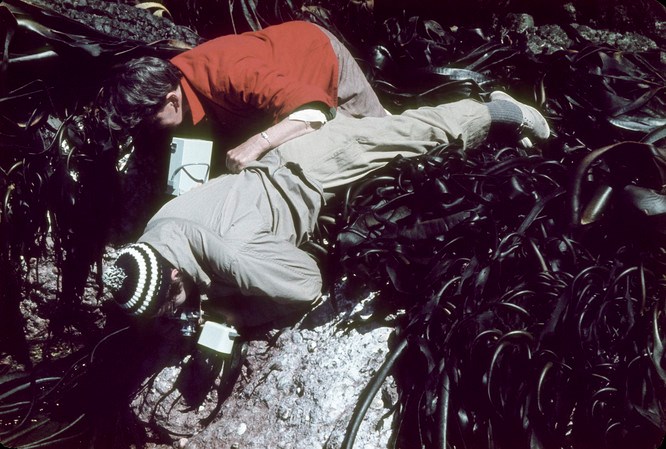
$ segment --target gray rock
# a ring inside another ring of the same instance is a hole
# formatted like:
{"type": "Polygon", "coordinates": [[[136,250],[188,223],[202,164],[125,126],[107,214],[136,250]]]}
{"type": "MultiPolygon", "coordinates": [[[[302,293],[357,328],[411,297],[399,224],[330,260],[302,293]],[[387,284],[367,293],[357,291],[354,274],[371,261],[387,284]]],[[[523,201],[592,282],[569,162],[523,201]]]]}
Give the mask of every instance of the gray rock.
{"type": "Polygon", "coordinates": [[[508,14],[505,20],[505,27],[506,32],[521,33],[525,33],[529,28],[534,28],[535,24],[534,20],[532,16],[528,14],[508,14]]]}
{"type": "MultiPolygon", "coordinates": [[[[152,382],[149,388],[132,402],[135,414],[153,435],[171,435],[173,445],[156,447],[172,447],[178,445],[191,449],[239,447],[244,449],[287,448],[337,449],[343,440],[355,405],[362,391],[383,362],[388,350],[388,341],[392,329],[379,323],[368,323],[359,328],[343,331],[336,323],[344,311],[337,316],[333,312],[329,299],[311,313],[320,324],[310,328],[303,322],[292,328],[284,329],[273,345],[263,340],[251,341],[248,346],[247,360],[233,393],[225,402],[218,417],[206,428],[201,428],[200,421],[210,413],[216,401],[215,392],[210,392],[203,405],[195,410],[187,409],[177,388],[173,388],[180,366],[166,367],[152,382]],[[184,434],[188,435],[186,441],[182,440],[184,434]]],[[[398,399],[394,381],[390,377],[373,401],[357,435],[355,448],[387,448],[392,426],[391,409],[398,399]]]]}
{"type": "Polygon", "coordinates": [[[557,51],[569,48],[573,43],[563,28],[558,25],[545,25],[536,28],[534,33],[529,37],[527,45],[529,51],[534,54],[551,54],[557,51]]]}
{"type": "Polygon", "coordinates": [[[618,32],[600,29],[594,29],[584,25],[573,24],[572,26],[578,33],[580,37],[591,43],[598,45],[607,45],[616,48],[621,51],[634,52],[644,52],[658,47],[654,40],[635,32],[618,32]]]}

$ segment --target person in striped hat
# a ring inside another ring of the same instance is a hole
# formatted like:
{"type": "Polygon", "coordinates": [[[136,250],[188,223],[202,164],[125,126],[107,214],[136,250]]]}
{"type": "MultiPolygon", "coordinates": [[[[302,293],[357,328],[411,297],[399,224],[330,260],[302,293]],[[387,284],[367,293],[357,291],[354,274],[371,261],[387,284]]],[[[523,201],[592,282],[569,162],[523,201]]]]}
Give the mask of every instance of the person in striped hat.
{"type": "Polygon", "coordinates": [[[125,313],[135,316],[158,316],[173,312],[176,308],[185,302],[189,285],[180,271],[173,267],[157,252],[149,245],[145,243],[136,243],[125,246],[118,254],[116,261],[104,272],[104,283],[111,292],[115,302],[125,313]]]}

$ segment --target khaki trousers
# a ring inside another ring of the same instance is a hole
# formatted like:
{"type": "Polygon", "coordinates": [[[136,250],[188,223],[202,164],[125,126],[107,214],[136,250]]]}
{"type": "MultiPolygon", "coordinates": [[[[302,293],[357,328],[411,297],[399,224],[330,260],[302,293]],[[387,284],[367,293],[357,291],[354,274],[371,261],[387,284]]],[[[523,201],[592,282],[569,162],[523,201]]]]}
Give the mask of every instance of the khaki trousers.
{"type": "Polygon", "coordinates": [[[291,162],[298,163],[309,177],[321,183],[325,190],[353,182],[382,167],[396,156],[412,157],[423,154],[437,145],[457,140],[466,148],[477,146],[487,137],[491,122],[488,108],[482,103],[467,99],[434,107],[424,107],[393,116],[353,118],[339,114],[320,129],[287,142],[273,150],[280,158],[282,163],[291,162]]]}

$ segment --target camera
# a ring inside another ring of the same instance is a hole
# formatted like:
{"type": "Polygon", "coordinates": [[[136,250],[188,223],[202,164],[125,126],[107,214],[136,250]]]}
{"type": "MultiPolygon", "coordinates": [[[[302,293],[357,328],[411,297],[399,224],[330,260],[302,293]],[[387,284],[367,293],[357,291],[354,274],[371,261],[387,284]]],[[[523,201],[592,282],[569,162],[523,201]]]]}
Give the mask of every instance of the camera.
{"type": "Polygon", "coordinates": [[[186,337],[191,337],[196,334],[200,326],[200,322],[202,314],[200,310],[196,309],[180,309],[173,314],[173,315],[166,317],[171,326],[177,327],[182,335],[186,337]]]}

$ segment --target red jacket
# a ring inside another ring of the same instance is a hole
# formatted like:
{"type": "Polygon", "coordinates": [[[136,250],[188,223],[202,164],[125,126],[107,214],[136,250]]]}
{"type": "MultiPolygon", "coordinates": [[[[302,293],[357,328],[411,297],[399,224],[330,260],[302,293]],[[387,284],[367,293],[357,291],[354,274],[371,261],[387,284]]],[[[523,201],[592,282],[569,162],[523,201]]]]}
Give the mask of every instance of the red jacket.
{"type": "Polygon", "coordinates": [[[181,85],[191,109],[194,124],[199,123],[207,113],[222,126],[234,126],[254,121],[277,123],[299,107],[312,102],[322,102],[330,108],[337,106],[338,75],[338,62],[329,39],[317,26],[307,22],[288,22],[255,32],[224,36],[206,42],[173,58],[172,62],[185,74],[181,85]]]}

